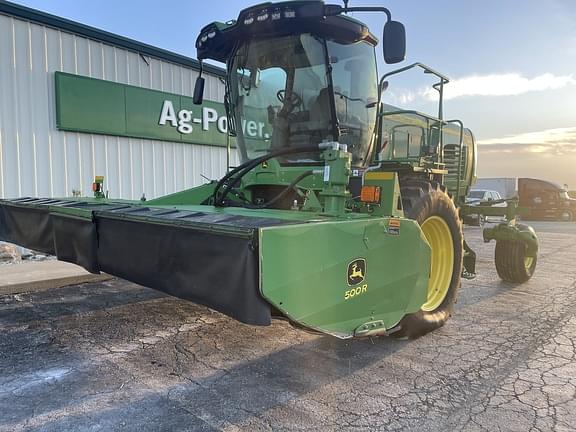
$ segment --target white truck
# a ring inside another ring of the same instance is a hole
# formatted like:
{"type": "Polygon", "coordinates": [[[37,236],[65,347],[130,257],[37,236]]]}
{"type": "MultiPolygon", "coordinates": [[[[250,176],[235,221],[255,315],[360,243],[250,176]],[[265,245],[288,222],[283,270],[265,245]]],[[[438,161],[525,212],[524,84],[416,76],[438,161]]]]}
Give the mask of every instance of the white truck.
{"type": "Polygon", "coordinates": [[[472,188],[474,190],[490,190],[499,192],[500,196],[504,199],[512,198],[518,195],[518,178],[514,177],[498,177],[494,178],[479,178],[472,188]]]}

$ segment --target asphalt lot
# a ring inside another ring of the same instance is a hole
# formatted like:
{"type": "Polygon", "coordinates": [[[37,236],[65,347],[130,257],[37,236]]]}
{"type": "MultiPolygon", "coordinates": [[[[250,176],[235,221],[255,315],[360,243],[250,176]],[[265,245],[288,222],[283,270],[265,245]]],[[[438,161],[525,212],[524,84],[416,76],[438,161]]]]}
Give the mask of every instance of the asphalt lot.
{"type": "Polygon", "coordinates": [[[499,282],[492,262],[493,244],[482,244],[478,228],[466,228],[466,236],[479,255],[477,280],[463,282],[456,314],[444,328],[413,342],[384,339],[343,341],[301,332],[280,321],[266,328],[248,327],[204,308],[119,280],[0,297],[0,431],[40,430],[45,431],[286,430],[567,431],[576,427],[576,224],[534,223],[541,235],[541,253],[537,272],[529,283],[516,286],[499,282]]]}

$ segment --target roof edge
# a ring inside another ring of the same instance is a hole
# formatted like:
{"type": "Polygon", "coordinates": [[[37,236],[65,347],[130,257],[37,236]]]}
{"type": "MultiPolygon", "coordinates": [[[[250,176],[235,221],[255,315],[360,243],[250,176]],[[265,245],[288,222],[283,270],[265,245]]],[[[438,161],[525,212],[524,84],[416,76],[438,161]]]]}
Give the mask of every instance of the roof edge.
{"type": "MultiPolygon", "coordinates": [[[[59,29],[82,36],[100,41],[142,54],[188,67],[196,70],[200,70],[200,64],[198,60],[138,41],[83,24],[64,18],[4,0],[0,0],[0,14],[10,15],[30,21],[59,29]]],[[[216,66],[204,63],[203,67],[205,72],[221,76],[225,76],[225,70],[216,66]]]]}

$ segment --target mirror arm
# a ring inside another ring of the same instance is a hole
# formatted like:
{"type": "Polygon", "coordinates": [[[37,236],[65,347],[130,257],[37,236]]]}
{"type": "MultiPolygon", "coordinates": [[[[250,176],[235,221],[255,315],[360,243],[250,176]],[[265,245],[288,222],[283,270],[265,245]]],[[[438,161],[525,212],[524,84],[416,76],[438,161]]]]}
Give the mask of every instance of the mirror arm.
{"type": "Polygon", "coordinates": [[[349,8],[344,8],[343,12],[345,13],[352,12],[382,12],[386,14],[387,16],[387,21],[391,21],[392,17],[391,18],[391,13],[387,8],[383,7],[351,7],[349,8]]]}
{"type": "Polygon", "coordinates": [[[355,12],[384,12],[387,16],[387,21],[391,21],[391,12],[387,8],[383,7],[344,7],[337,5],[327,5],[325,9],[325,15],[328,16],[338,15],[342,13],[355,12]]]}

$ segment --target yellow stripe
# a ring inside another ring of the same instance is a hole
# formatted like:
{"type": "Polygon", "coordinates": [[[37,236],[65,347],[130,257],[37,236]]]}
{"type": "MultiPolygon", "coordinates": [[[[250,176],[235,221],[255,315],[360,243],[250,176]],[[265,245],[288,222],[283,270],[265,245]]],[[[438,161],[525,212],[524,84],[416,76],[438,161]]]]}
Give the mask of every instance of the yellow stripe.
{"type": "Polygon", "coordinates": [[[365,180],[393,180],[396,173],[392,172],[367,172],[365,175],[365,180]]]}

